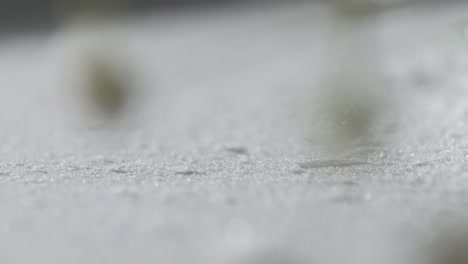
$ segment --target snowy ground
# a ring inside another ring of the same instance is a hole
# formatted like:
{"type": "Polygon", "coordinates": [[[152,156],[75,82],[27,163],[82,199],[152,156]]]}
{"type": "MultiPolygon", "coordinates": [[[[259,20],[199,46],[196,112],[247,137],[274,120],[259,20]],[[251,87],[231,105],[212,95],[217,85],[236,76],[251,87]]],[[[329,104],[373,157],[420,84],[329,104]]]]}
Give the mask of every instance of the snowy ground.
{"type": "Polygon", "coordinates": [[[144,98],[119,121],[98,126],[81,113],[72,89],[61,82],[61,56],[69,51],[66,33],[25,35],[2,39],[0,43],[0,229],[0,263],[279,263],[297,264],[306,263],[428,263],[418,259],[424,255],[431,239],[445,222],[464,218],[468,199],[468,145],[465,137],[468,131],[468,78],[468,43],[462,23],[468,16],[467,5],[427,7],[411,10],[398,10],[384,15],[378,25],[382,38],[385,72],[393,100],[395,128],[383,136],[387,144],[333,155],[308,137],[313,119],[306,107],[311,89],[317,89],[325,55],[323,37],[324,11],[318,5],[298,5],[232,9],[171,14],[135,19],[121,27],[125,50],[139,81],[136,94],[144,98]]]}

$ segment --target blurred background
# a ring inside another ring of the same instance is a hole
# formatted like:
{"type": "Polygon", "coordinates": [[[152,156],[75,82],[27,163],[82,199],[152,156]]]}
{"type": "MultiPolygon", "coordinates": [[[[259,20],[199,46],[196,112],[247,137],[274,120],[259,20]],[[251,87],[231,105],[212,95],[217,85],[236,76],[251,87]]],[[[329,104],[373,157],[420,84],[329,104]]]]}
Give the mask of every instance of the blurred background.
{"type": "Polygon", "coordinates": [[[89,10],[96,9],[103,11],[101,6],[105,5],[107,10],[115,8],[125,2],[125,7],[128,12],[137,12],[141,13],[156,12],[166,12],[172,9],[198,8],[223,5],[230,4],[251,3],[255,1],[249,0],[159,0],[129,0],[81,1],[67,0],[63,1],[55,0],[24,0],[20,1],[10,0],[2,1],[2,7],[0,12],[1,20],[1,31],[27,30],[45,28],[49,28],[57,24],[60,18],[62,18],[65,12],[70,12],[70,9],[79,9],[85,7],[89,10]]]}
{"type": "MultiPolygon", "coordinates": [[[[249,4],[251,5],[280,3],[287,4],[302,2],[319,2],[326,3],[331,1],[315,0],[291,0],[287,1],[283,0],[129,0],[81,1],[67,0],[63,1],[55,0],[4,0],[1,5],[0,16],[1,25],[0,32],[22,30],[41,29],[47,29],[57,24],[60,18],[64,16],[64,10],[70,12],[70,9],[87,6],[87,9],[98,8],[104,4],[108,7],[105,9],[113,9],[109,6],[122,5],[118,2],[125,2],[126,9],[132,12],[144,13],[151,12],[165,12],[172,10],[191,8],[196,8],[211,7],[215,6],[249,4]]],[[[436,0],[382,0],[378,1],[371,1],[377,4],[389,6],[401,6],[415,4],[441,4],[446,5],[455,2],[462,2],[457,0],[444,1],[444,3],[436,0]]]]}

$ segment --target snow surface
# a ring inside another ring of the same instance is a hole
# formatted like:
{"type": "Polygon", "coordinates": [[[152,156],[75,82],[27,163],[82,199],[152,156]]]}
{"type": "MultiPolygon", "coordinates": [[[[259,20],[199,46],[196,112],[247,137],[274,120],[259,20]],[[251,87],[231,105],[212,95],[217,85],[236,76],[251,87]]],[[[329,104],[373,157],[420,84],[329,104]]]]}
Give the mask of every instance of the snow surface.
{"type": "Polygon", "coordinates": [[[31,34],[2,39],[0,45],[0,263],[265,263],[379,263],[417,263],[441,225],[465,217],[468,200],[468,148],[466,137],[468,130],[468,41],[464,24],[466,5],[427,7],[411,10],[397,10],[384,14],[378,22],[385,72],[393,105],[392,114],[385,118],[393,128],[379,134],[384,144],[335,153],[310,138],[317,125],[309,108],[310,90],[318,89],[321,72],[327,58],[324,25],[327,15],[320,6],[313,4],[296,4],[287,6],[267,6],[260,8],[236,8],[158,15],[132,19],[119,26],[120,46],[138,80],[134,103],[119,120],[100,123],[84,114],[73,83],[62,76],[63,72],[74,74],[63,62],[63,57],[80,49],[66,32],[31,34]]]}

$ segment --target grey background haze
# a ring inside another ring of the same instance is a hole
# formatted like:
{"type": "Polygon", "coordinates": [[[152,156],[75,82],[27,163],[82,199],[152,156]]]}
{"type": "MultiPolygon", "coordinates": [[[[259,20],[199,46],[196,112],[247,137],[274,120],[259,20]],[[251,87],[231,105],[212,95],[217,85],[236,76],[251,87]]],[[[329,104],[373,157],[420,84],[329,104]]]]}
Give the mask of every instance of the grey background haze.
{"type": "MultiPolygon", "coordinates": [[[[2,0],[0,3],[0,32],[8,32],[27,31],[41,29],[49,29],[56,25],[59,20],[60,14],[58,6],[71,5],[85,1],[67,0],[2,0]]],[[[218,6],[232,5],[286,3],[309,2],[322,2],[327,3],[330,1],[324,0],[132,0],[127,1],[132,12],[156,12],[158,11],[165,12],[169,10],[191,8],[202,8],[218,6]]],[[[409,4],[434,4],[447,5],[456,2],[463,2],[460,0],[449,0],[445,1],[431,0],[376,0],[375,2],[386,7],[398,7],[405,6],[409,4]]],[[[114,3],[114,0],[109,1],[114,3]]]]}

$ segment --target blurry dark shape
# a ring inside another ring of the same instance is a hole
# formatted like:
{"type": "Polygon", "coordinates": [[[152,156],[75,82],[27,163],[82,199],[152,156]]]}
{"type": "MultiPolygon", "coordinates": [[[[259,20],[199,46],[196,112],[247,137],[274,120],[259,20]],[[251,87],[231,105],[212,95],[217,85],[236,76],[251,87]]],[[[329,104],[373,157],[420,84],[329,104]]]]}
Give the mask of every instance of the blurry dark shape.
{"type": "Polygon", "coordinates": [[[325,96],[328,103],[322,107],[324,122],[328,136],[331,136],[329,143],[340,145],[346,145],[357,140],[361,143],[367,142],[373,138],[372,131],[374,121],[379,118],[379,109],[378,96],[372,94],[371,88],[364,87],[371,81],[367,80],[362,80],[362,82],[358,82],[346,77],[337,77],[342,79],[332,84],[326,85],[330,91],[325,96]]]}
{"type": "Polygon", "coordinates": [[[457,225],[444,231],[437,237],[433,246],[431,249],[431,257],[430,264],[468,264],[468,230],[466,229],[467,225],[457,225]]]}
{"type": "Polygon", "coordinates": [[[62,23],[61,28],[57,32],[57,39],[63,39],[54,44],[54,48],[61,51],[63,57],[62,61],[64,70],[64,77],[68,76],[67,84],[60,84],[67,89],[71,88],[70,93],[77,93],[83,97],[77,103],[83,103],[83,110],[91,117],[97,117],[99,121],[115,121],[126,109],[130,96],[134,94],[130,76],[133,70],[127,57],[126,37],[121,32],[121,28],[118,19],[127,13],[129,0],[84,0],[80,1],[70,0],[63,0],[57,5],[62,23]]]}
{"type": "Polygon", "coordinates": [[[99,56],[94,56],[89,58],[89,62],[86,66],[86,73],[88,80],[88,85],[85,91],[93,106],[100,111],[106,114],[115,114],[119,112],[123,109],[127,101],[129,85],[123,74],[108,60],[99,56]]]}
{"type": "Polygon", "coordinates": [[[374,124],[381,118],[384,104],[384,92],[376,40],[374,34],[371,20],[375,14],[375,6],[371,0],[332,0],[330,4],[331,12],[330,31],[326,69],[317,96],[319,127],[321,140],[331,146],[346,147],[355,143],[372,143],[379,135],[375,134],[374,124]]]}

